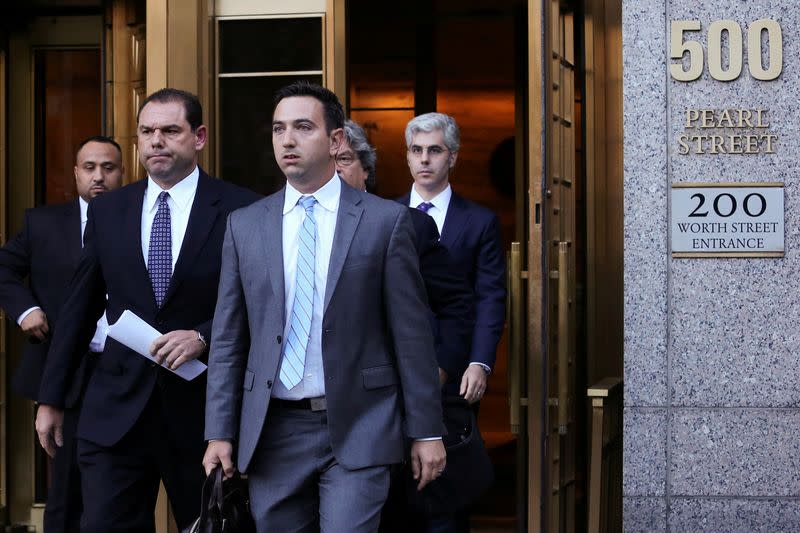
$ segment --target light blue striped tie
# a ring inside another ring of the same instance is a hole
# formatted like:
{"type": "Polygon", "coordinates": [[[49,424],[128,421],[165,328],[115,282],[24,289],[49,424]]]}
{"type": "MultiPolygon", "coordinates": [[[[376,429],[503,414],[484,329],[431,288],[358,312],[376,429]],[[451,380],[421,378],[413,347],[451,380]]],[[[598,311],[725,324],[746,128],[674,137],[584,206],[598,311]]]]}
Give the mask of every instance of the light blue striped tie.
{"type": "Polygon", "coordinates": [[[306,351],[310,335],[313,307],[315,276],[315,255],[316,225],[313,212],[313,207],[317,202],[313,196],[300,197],[298,202],[305,210],[305,216],[299,232],[299,237],[296,272],[295,291],[290,326],[280,371],[280,380],[287,389],[291,389],[301,382],[304,370],[306,351]]]}

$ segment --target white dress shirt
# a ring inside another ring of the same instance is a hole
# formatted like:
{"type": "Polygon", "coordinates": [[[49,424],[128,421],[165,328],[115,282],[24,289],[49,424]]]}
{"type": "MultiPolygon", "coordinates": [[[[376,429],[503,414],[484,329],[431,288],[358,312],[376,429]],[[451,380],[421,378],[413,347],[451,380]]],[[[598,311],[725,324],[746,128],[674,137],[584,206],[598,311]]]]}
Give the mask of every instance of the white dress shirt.
{"type": "MultiPolygon", "coordinates": [[[[90,342],[89,347],[90,351],[99,353],[103,351],[108,331],[108,324],[105,311],[98,321],[95,332],[90,342]]],[[[81,224],[81,244],[83,247],[83,237],[88,219],[88,203],[80,196],[79,201],[81,224]]],[[[35,306],[23,312],[17,319],[18,326],[32,312],[40,308],[39,306],[35,306]]]]}
{"type": "MultiPolygon", "coordinates": [[[[426,213],[433,218],[436,223],[438,230],[441,236],[449,205],[452,195],[452,190],[449,183],[446,188],[436,196],[429,201],[433,206],[426,213]]],[[[419,194],[416,189],[416,185],[413,184],[410,195],[409,207],[416,208],[420,203],[427,202],[419,194]]]]}
{"type": "Polygon", "coordinates": [[[341,183],[338,175],[334,174],[333,178],[312,194],[302,194],[287,182],[283,212],[282,235],[285,297],[285,324],[284,339],[288,338],[295,292],[296,270],[299,241],[299,232],[305,216],[305,210],[298,202],[301,196],[313,196],[318,202],[312,207],[316,225],[314,286],[313,307],[309,341],[307,345],[303,380],[289,391],[280,380],[276,380],[272,395],[281,399],[293,400],[325,396],[321,341],[323,310],[329,264],[341,193],[341,183]]]}
{"type": "MultiPolygon", "coordinates": [[[[435,197],[428,201],[428,202],[434,205],[426,213],[433,218],[437,226],[440,236],[442,233],[443,227],[449,206],[450,201],[452,197],[452,190],[448,182],[447,187],[435,197]]],[[[425,201],[416,190],[416,185],[413,184],[410,195],[409,206],[415,208],[425,201]]],[[[470,362],[468,366],[475,365],[480,365],[487,373],[491,373],[491,368],[486,364],[479,362],[470,362]]]]}
{"type": "MultiPolygon", "coordinates": [[[[172,252],[172,268],[173,272],[178,259],[182,244],[187,228],[192,205],[195,197],[200,171],[196,168],[185,178],[173,186],[167,191],[169,195],[167,202],[170,209],[170,217],[172,252]]],[[[152,178],[148,176],[148,182],[143,202],[141,225],[141,237],[142,251],[145,262],[147,264],[151,229],[158,207],[158,197],[163,190],[152,178]]]]}

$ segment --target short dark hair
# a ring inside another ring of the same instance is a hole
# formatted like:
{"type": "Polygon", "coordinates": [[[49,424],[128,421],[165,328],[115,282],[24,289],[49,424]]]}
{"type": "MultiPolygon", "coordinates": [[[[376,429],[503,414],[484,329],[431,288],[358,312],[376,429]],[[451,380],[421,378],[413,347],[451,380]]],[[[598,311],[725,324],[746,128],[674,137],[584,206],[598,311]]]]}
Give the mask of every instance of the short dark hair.
{"type": "Polygon", "coordinates": [[[317,99],[323,106],[326,127],[326,131],[329,133],[335,129],[344,128],[345,115],[343,107],[338,98],[333,92],[328,89],[313,83],[306,81],[297,81],[293,83],[283,87],[275,93],[274,102],[274,108],[285,98],[293,97],[308,96],[317,99]]]}
{"type": "Polygon", "coordinates": [[[95,142],[113,145],[119,153],[122,159],[122,151],[120,145],[110,137],[101,135],[91,136],[92,137],[87,138],[80,142],[75,152],[76,158],[78,153],[84,146],[91,142],[95,142]]]}
{"type": "Polygon", "coordinates": [[[150,102],[164,103],[173,102],[180,102],[184,105],[186,119],[193,131],[203,124],[203,113],[201,104],[197,96],[189,92],[173,88],[163,88],[151,94],[143,101],[138,110],[137,115],[137,124],[142,110],[150,102]]]}

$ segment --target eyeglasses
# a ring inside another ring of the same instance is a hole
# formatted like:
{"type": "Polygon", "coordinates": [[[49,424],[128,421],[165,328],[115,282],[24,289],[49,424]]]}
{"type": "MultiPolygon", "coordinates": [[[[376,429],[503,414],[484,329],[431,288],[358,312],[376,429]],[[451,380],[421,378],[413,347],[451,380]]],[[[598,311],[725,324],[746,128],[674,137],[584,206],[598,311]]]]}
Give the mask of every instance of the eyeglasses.
{"type": "MultiPolygon", "coordinates": [[[[433,145],[428,147],[427,148],[427,153],[429,157],[437,157],[443,154],[449,150],[441,146],[437,145],[433,145]]],[[[417,157],[422,157],[426,150],[426,148],[417,145],[413,145],[409,148],[409,152],[413,155],[417,157]]]]}
{"type": "Polygon", "coordinates": [[[354,155],[349,152],[344,152],[346,153],[338,154],[335,158],[335,160],[340,166],[347,167],[353,164],[356,159],[354,155]]]}

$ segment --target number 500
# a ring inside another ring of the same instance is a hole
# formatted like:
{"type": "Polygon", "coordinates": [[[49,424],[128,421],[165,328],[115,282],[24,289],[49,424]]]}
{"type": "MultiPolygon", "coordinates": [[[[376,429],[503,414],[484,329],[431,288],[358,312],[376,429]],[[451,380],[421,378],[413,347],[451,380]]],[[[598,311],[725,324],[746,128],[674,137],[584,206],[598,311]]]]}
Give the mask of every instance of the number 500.
{"type": "MultiPolygon", "coordinates": [[[[710,24],[708,30],[708,70],[711,77],[719,81],[732,81],[740,76],[743,66],[743,33],[740,25],[735,20],[718,20],[710,24]],[[723,69],[722,52],[722,32],[728,33],[728,67],[723,69]]],[[[759,19],[749,25],[747,33],[748,43],[747,58],[750,74],[757,80],[767,81],[776,79],[781,74],[783,59],[782,32],[779,24],[775,20],[759,19]],[[762,48],[761,37],[764,30],[767,31],[769,66],[765,69],[762,64],[762,48]]],[[[704,51],[701,42],[689,40],[684,41],[684,31],[701,31],[701,22],[697,20],[680,20],[671,22],[670,41],[670,59],[681,59],[688,51],[688,68],[684,71],[682,63],[670,63],[670,74],[676,80],[685,82],[697,80],[701,75],[704,65],[704,51]]]]}

